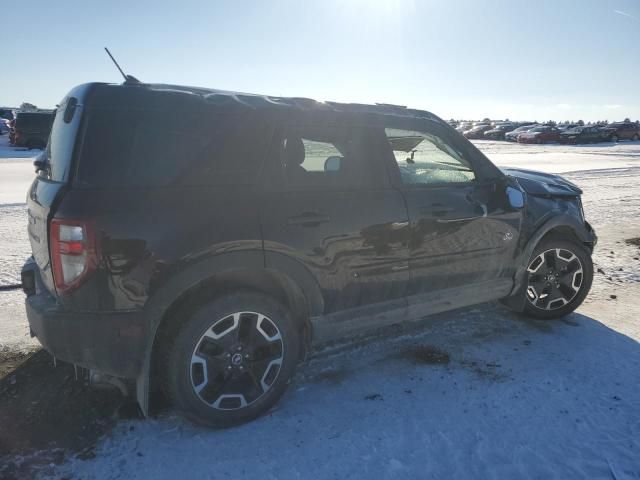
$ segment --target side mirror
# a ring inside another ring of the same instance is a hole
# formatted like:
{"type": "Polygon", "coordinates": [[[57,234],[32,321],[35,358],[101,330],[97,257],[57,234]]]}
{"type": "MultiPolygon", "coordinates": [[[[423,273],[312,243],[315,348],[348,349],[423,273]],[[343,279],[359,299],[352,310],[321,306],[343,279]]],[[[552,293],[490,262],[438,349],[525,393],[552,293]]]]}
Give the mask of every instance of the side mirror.
{"type": "Polygon", "coordinates": [[[325,172],[336,172],[340,170],[341,168],[342,157],[338,156],[333,156],[329,157],[325,160],[324,169],[325,172]]]}
{"type": "Polygon", "coordinates": [[[520,209],[524,207],[524,195],[521,190],[515,188],[507,185],[506,190],[506,194],[508,198],[510,206],[515,209],[520,209]]]}

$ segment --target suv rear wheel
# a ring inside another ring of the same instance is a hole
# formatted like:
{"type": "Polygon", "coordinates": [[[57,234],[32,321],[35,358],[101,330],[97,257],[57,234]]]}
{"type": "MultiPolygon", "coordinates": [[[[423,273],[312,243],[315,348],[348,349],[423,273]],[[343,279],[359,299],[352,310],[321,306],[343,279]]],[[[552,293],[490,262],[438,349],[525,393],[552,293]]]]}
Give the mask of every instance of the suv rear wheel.
{"type": "Polygon", "coordinates": [[[526,291],[525,314],[542,319],[553,319],[562,317],[572,312],[582,303],[589,291],[593,277],[593,266],[590,254],[583,245],[561,236],[553,236],[541,241],[534,251],[527,267],[528,282],[526,291]]]}
{"type": "Polygon", "coordinates": [[[202,306],[180,327],[168,357],[166,383],[167,392],[178,410],[193,421],[213,427],[227,427],[251,420],[268,411],[284,393],[293,375],[300,355],[300,339],[292,317],[286,308],[266,295],[250,292],[240,292],[222,296],[202,306]]]}

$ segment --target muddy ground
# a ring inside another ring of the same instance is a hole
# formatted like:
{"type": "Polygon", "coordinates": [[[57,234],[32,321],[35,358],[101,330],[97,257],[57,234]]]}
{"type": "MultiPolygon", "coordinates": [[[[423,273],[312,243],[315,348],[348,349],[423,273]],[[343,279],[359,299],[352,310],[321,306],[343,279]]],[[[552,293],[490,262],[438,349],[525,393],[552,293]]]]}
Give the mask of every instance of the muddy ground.
{"type": "Polygon", "coordinates": [[[118,390],[100,390],[90,387],[82,375],[76,380],[75,369],[70,365],[59,361],[55,367],[52,357],[44,349],[26,354],[6,354],[0,358],[0,479],[29,478],[33,467],[63,462],[67,455],[73,454],[88,457],[92,455],[92,447],[98,438],[107,432],[115,422],[124,401],[118,390]],[[42,450],[44,454],[32,456],[42,450]]]}

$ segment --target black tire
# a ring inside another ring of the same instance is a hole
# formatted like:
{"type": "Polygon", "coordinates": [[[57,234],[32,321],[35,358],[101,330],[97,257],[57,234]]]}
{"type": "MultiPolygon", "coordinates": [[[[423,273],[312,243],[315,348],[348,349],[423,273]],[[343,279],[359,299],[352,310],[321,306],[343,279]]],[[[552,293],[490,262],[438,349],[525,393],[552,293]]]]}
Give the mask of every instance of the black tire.
{"type": "Polygon", "coordinates": [[[575,240],[558,235],[554,235],[546,238],[536,247],[528,263],[527,276],[527,286],[525,290],[525,304],[524,313],[529,316],[540,319],[555,319],[563,317],[574,311],[583,302],[590,290],[593,278],[593,265],[590,253],[584,246],[575,240]],[[553,260],[555,268],[548,268],[547,260],[551,260],[554,252],[557,257],[553,260]],[[546,268],[545,272],[540,272],[540,268],[546,268]],[[551,276],[552,282],[546,281],[551,276]],[[573,259],[567,252],[576,257],[573,259]],[[579,282],[578,288],[576,292],[575,287],[579,282]],[[539,265],[536,261],[545,263],[539,265]],[[530,271],[536,269],[535,273],[530,271]]]}
{"type": "Polygon", "coordinates": [[[216,428],[225,428],[253,420],[273,407],[287,389],[300,357],[301,339],[291,314],[286,308],[268,296],[257,292],[240,291],[221,296],[198,308],[179,328],[167,356],[164,385],[167,394],[176,409],[184,416],[197,423],[216,428]],[[258,382],[256,373],[263,365],[264,371],[258,382]],[[238,365],[234,361],[237,355],[236,350],[241,353],[238,365]],[[208,335],[218,335],[217,339],[211,339],[208,335]],[[273,361],[279,354],[281,359],[273,361]],[[258,321],[260,315],[265,317],[258,321]]]}
{"type": "Polygon", "coordinates": [[[611,135],[609,139],[612,142],[617,143],[619,139],[617,135],[613,134],[615,135],[611,135]]]}
{"type": "Polygon", "coordinates": [[[634,141],[638,141],[639,137],[639,136],[637,133],[633,135],[632,140],[634,141]]]}

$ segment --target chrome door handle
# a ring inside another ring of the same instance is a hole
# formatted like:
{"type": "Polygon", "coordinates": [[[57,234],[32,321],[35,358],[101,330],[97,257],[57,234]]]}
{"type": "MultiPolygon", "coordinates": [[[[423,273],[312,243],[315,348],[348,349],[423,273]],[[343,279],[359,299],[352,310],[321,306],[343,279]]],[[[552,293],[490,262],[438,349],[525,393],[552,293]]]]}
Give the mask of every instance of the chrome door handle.
{"type": "Polygon", "coordinates": [[[409,269],[409,265],[407,264],[405,265],[396,265],[391,267],[391,270],[395,272],[400,271],[408,270],[409,269]]]}
{"type": "Polygon", "coordinates": [[[483,218],[487,217],[487,209],[486,205],[480,203],[479,208],[480,206],[484,214],[475,216],[459,218],[451,219],[437,219],[438,224],[439,223],[452,223],[457,222],[468,221],[476,219],[483,218]]]}

